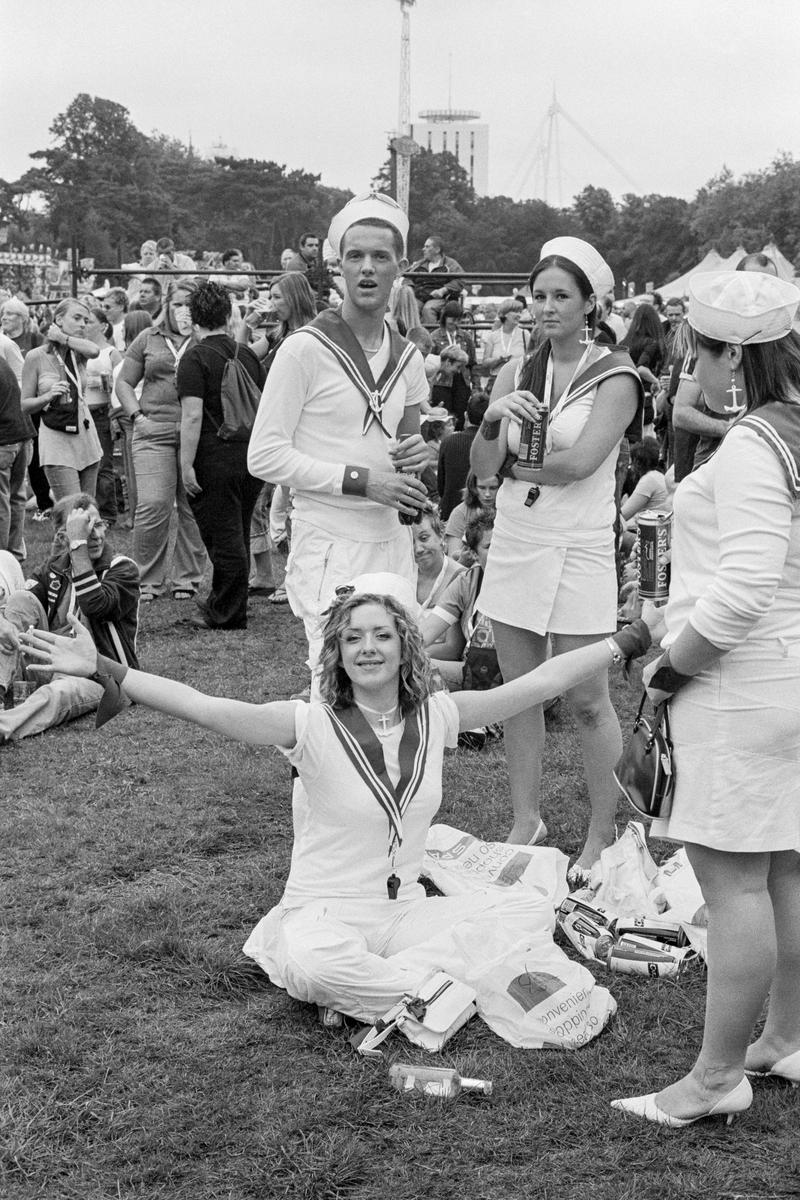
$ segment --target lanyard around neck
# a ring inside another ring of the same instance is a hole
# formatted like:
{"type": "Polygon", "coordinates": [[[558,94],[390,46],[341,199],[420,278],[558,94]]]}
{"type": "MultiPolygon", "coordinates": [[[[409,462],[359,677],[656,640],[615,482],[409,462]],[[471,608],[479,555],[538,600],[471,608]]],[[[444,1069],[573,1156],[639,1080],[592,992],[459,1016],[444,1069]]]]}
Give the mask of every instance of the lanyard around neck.
{"type": "Polygon", "coordinates": [[[187,337],[178,349],[169,336],[163,333],[164,339],[173,357],[176,369],[183,355],[187,349],[191,339],[187,337]]]}
{"type": "Polygon", "coordinates": [[[78,366],[72,349],[68,348],[63,355],[59,354],[57,356],[61,362],[65,373],[69,381],[75,386],[79,400],[83,400],[83,386],[78,366]],[[66,357],[68,354],[72,362],[72,371],[67,364],[66,357]]]}
{"type": "Polygon", "coordinates": [[[594,346],[590,344],[586,348],[571,377],[569,382],[554,406],[553,401],[554,367],[552,352],[548,358],[545,381],[544,397],[550,409],[550,422],[563,409],[568,401],[571,389],[575,381],[579,377],[587,363],[594,346]]]}

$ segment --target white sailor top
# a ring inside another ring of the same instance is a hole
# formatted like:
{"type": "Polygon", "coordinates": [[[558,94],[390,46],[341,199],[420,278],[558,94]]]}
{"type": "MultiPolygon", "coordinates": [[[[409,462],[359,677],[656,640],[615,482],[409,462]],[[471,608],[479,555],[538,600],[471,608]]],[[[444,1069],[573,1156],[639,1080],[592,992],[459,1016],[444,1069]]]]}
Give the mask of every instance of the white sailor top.
{"type": "Polygon", "coordinates": [[[391,796],[378,796],[360,747],[338,720],[336,713],[322,702],[296,705],[296,746],[283,752],[298,772],[303,787],[295,790],[293,806],[294,841],[291,866],[282,902],[287,909],[325,898],[387,900],[387,877],[398,877],[397,900],[415,899],[424,894],[418,882],[428,830],[441,802],[443,756],[445,747],[456,747],[460,716],[450,695],[438,691],[414,714],[379,738],[390,783],[397,792],[398,811],[391,813],[391,796]]]}

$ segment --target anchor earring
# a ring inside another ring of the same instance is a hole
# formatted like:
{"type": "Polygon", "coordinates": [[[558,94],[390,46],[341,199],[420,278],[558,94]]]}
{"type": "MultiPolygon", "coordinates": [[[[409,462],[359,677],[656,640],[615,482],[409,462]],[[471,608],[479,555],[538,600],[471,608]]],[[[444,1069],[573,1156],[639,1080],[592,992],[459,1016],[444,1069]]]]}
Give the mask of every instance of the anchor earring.
{"type": "Polygon", "coordinates": [[[735,371],[732,367],[731,372],[731,385],[725,392],[731,396],[731,404],[724,406],[724,412],[731,414],[737,414],[745,410],[746,405],[737,403],[737,395],[744,390],[737,387],[735,371]]]}
{"type": "Polygon", "coordinates": [[[592,345],[594,341],[593,333],[589,325],[588,317],[589,315],[587,312],[584,317],[584,335],[580,342],[580,344],[587,346],[592,345]]]}

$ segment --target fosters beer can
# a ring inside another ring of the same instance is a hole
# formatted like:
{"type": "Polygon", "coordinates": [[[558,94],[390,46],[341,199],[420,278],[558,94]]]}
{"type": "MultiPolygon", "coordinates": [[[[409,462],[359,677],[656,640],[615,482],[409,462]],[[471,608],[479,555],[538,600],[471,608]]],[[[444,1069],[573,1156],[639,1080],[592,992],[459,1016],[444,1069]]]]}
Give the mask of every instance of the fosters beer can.
{"type": "Polygon", "coordinates": [[[640,595],[643,599],[664,600],[668,598],[670,578],[670,562],[668,557],[671,544],[672,513],[654,510],[645,510],[638,515],[638,533],[639,549],[640,595]]]}
{"type": "Polygon", "coordinates": [[[549,414],[547,409],[543,409],[535,420],[525,417],[521,422],[518,456],[519,465],[538,469],[542,467],[544,461],[549,414]]]}

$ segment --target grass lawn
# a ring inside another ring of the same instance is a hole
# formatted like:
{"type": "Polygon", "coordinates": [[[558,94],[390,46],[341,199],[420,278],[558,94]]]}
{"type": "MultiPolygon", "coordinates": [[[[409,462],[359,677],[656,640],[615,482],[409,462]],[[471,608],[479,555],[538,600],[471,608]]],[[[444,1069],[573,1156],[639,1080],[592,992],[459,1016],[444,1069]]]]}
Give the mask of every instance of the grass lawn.
{"type": "MultiPolygon", "coordinates": [[[[550,1200],[648,1200],[685,1196],[747,1200],[800,1195],[797,1131],[800,1093],[778,1085],[758,1085],[755,1106],[729,1129],[709,1122],[678,1133],[626,1120],[609,1108],[610,1098],[657,1089],[689,1066],[700,1041],[705,977],[699,967],[678,982],[601,974],[619,1002],[619,1014],[603,1036],[578,1053],[515,1051],[475,1019],[433,1061],[494,1081],[494,1097],[444,1103],[400,1096],[387,1085],[388,1061],[423,1061],[425,1053],[394,1037],[383,1064],[358,1058],[342,1032],[322,1029],[314,1011],[276,989],[239,950],[252,925],[279,899],[291,851],[289,768],[278,751],[241,747],[143,709],[133,709],[97,733],[92,717],[0,751],[0,837],[2,841],[2,1031],[0,1035],[0,1195],[5,1200],[110,1200],[115,1197],[184,1200],[415,1200],[428,1195],[463,1200],[535,1197],[550,1200]]],[[[191,633],[173,624],[192,607],[165,599],[143,610],[140,649],[143,666],[217,693],[254,700],[283,697],[305,685],[303,632],[288,610],[255,599],[247,632],[191,633]]],[[[503,839],[510,823],[503,746],[479,753],[460,751],[446,760],[443,821],[489,838],[503,839]]],[[[586,813],[578,750],[570,719],[562,713],[551,725],[545,769],[545,815],[554,844],[573,854],[580,846],[586,813]]],[[[626,727],[637,695],[615,679],[615,698],[626,727]]],[[[32,527],[29,562],[43,558],[49,527],[32,527]]],[[[127,550],[130,535],[112,530],[114,545],[127,550]]]]}

